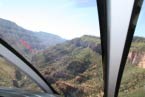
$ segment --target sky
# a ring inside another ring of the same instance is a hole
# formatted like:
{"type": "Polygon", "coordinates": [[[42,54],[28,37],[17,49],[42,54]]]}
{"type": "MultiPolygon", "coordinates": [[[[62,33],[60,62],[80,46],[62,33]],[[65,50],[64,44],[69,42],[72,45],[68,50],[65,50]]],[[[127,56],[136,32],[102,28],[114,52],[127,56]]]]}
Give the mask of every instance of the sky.
{"type": "Polygon", "coordinates": [[[145,37],[145,2],[144,0],[142,7],[138,20],[135,32],[136,37],[137,36],[141,36],[145,37]]]}
{"type": "MultiPolygon", "coordinates": [[[[92,35],[99,36],[99,26],[97,10],[96,4],[96,0],[0,0],[0,18],[6,19],[14,22],[26,29],[34,31],[41,31],[55,34],[60,36],[66,39],[70,39],[84,35],[92,35]]],[[[142,18],[145,16],[145,3],[143,6],[143,10],[141,13],[138,24],[140,26],[137,26],[135,35],[141,36],[145,36],[145,27],[143,27],[145,24],[145,19],[142,18]]]]}

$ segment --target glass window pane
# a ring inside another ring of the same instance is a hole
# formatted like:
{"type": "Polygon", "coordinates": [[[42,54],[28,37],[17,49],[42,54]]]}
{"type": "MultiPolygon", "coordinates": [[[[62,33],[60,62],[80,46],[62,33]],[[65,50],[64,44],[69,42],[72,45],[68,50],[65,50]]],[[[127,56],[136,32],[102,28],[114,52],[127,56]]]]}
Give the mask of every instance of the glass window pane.
{"type": "Polygon", "coordinates": [[[64,95],[71,97],[96,97],[96,95],[103,97],[103,74],[101,49],[100,36],[98,17],[97,11],[96,0],[36,0],[25,0],[21,1],[17,0],[9,1],[5,0],[1,0],[1,4],[4,6],[0,6],[0,12],[2,13],[0,21],[0,38],[4,39],[7,42],[13,47],[35,66],[52,86],[59,92],[64,95]]]}
{"type": "Polygon", "coordinates": [[[145,95],[145,29],[144,25],[145,25],[144,19],[145,13],[145,2],[144,2],[139,18],[135,32],[135,33],[131,46],[128,57],[123,76],[119,93],[119,97],[144,97],[145,95]]]}
{"type": "Polygon", "coordinates": [[[42,90],[34,83],[36,82],[32,82],[32,80],[18,69],[19,68],[14,67],[12,64],[7,61],[2,57],[0,55],[0,88],[2,88],[6,87],[11,89],[20,88],[24,90],[35,92],[42,92],[42,90]]]}

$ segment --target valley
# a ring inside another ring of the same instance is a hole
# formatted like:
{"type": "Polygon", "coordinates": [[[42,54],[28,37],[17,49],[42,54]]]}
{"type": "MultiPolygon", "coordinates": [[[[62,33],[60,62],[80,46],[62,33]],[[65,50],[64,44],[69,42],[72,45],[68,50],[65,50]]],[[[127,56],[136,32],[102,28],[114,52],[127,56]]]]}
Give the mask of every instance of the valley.
{"type": "MultiPolygon", "coordinates": [[[[35,32],[27,30],[19,26],[12,22],[6,20],[0,19],[0,38],[4,39],[7,42],[33,64],[36,69],[41,72],[41,73],[46,79],[54,88],[56,90],[63,96],[70,97],[103,97],[103,74],[102,55],[100,39],[99,37],[89,35],[85,35],[81,37],[75,38],[71,40],[67,40],[55,35],[49,33],[41,32],[35,32]]],[[[144,97],[145,93],[145,38],[135,36],[132,42],[125,69],[119,92],[119,97],[144,97]]],[[[5,87],[12,87],[23,88],[27,90],[31,89],[31,90],[35,89],[40,91],[41,90],[36,88],[37,86],[32,83],[24,74],[17,76],[21,73],[17,69],[9,64],[0,56],[0,86],[5,87]],[[17,87],[12,80],[12,78],[17,83],[17,87]]]]}

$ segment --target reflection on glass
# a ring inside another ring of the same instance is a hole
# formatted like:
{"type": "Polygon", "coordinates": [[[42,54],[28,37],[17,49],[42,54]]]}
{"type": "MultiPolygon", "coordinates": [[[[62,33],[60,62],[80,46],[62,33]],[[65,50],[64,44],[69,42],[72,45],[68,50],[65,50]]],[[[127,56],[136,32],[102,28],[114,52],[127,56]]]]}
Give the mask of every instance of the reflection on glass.
{"type": "Polygon", "coordinates": [[[61,2],[58,0],[37,0],[37,2],[34,0],[30,1],[26,0],[20,2],[17,0],[7,2],[3,1],[3,4],[9,5],[9,8],[14,9],[9,12],[6,6],[2,6],[0,10],[3,9],[3,13],[1,17],[7,17],[8,20],[0,19],[0,38],[4,39],[7,42],[13,47],[34,65],[42,74],[51,85],[59,92],[63,95],[70,97],[103,97],[103,74],[101,54],[101,47],[99,35],[99,27],[96,0],[61,0],[61,2]],[[7,15],[13,11],[15,17],[12,17],[12,15],[7,15]],[[29,30],[22,28],[23,27],[28,28],[29,30]],[[13,22],[19,23],[17,25],[13,22]],[[22,26],[18,26],[19,24],[22,26]],[[46,32],[42,32],[42,30],[46,32]]]}
{"type": "Polygon", "coordinates": [[[144,3],[142,8],[141,13],[139,17],[139,22],[138,20],[137,26],[133,40],[131,46],[128,57],[127,62],[125,67],[125,71],[124,71],[122,80],[120,89],[119,93],[119,97],[145,97],[145,27],[144,29],[145,22],[142,21],[144,21],[145,9],[145,3],[144,3]]]}
{"type": "Polygon", "coordinates": [[[42,91],[33,81],[32,83],[32,80],[18,69],[8,62],[2,57],[0,55],[0,88],[5,88],[3,87],[12,88],[10,89],[15,88],[20,88],[24,90],[27,90],[37,92],[35,91],[39,92],[43,92],[42,91]]]}

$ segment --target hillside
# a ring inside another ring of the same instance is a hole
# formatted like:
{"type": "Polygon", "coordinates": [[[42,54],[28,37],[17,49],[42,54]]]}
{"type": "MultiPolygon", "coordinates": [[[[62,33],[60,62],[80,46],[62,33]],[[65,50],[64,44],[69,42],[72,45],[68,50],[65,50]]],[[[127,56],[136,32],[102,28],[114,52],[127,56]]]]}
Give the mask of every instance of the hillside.
{"type": "Polygon", "coordinates": [[[86,96],[93,95],[92,97],[97,97],[93,94],[91,93],[99,94],[103,88],[102,87],[102,74],[101,55],[101,50],[100,39],[97,37],[85,35],[80,38],[77,38],[70,41],[68,41],[62,44],[59,44],[53,47],[51,47],[44,51],[38,54],[32,58],[33,64],[35,64],[36,68],[38,68],[41,72],[52,85],[59,91],[69,97],[82,97],[86,96]],[[96,90],[97,87],[97,89],[99,88],[101,90],[96,90]],[[89,94],[85,92],[90,92],[89,94]],[[97,73],[96,71],[97,69],[97,73]],[[80,94],[81,92],[81,96],[80,94]]]}
{"type": "Polygon", "coordinates": [[[30,54],[33,54],[41,50],[43,50],[49,47],[49,46],[53,46],[59,43],[61,43],[65,41],[66,40],[60,37],[59,36],[44,32],[36,32],[27,30],[19,26],[13,22],[6,20],[0,18],[0,38],[4,39],[6,41],[10,44],[22,54],[25,56],[30,57],[30,54]]]}
{"type": "Polygon", "coordinates": [[[25,90],[34,91],[41,91],[39,87],[33,82],[31,82],[33,81],[28,78],[30,77],[28,77],[23,73],[19,71],[21,70],[19,70],[5,60],[4,58],[0,57],[0,87],[4,87],[15,88],[20,88],[25,90]]]}
{"type": "MultiPolygon", "coordinates": [[[[36,66],[46,78],[60,93],[64,94],[69,97],[102,97],[103,93],[102,91],[103,89],[102,69],[101,60],[101,52],[100,39],[96,37],[92,36],[85,35],[85,36],[68,41],[62,44],[59,44],[44,51],[40,53],[33,57],[33,61],[36,66]]],[[[128,58],[126,67],[121,86],[119,97],[123,97],[128,94],[128,97],[132,97],[131,95],[135,93],[140,93],[139,90],[144,91],[144,88],[143,90],[145,80],[143,76],[145,75],[145,69],[138,64],[141,64],[142,60],[145,60],[143,56],[145,52],[144,50],[145,44],[145,38],[138,37],[134,37],[130,52],[128,58]],[[134,56],[137,55],[136,57],[134,56]],[[136,79],[133,78],[135,77],[136,79]],[[138,83],[135,82],[140,82],[138,83]]],[[[140,97],[144,97],[142,96],[137,96],[140,97]]]]}
{"type": "Polygon", "coordinates": [[[120,94],[119,92],[119,97],[144,97],[145,95],[145,87],[144,89],[145,81],[145,67],[144,69],[145,63],[145,38],[141,37],[136,37],[138,36],[134,37],[130,50],[128,57],[127,64],[125,68],[124,75],[123,73],[123,78],[121,83],[120,94]]]}

